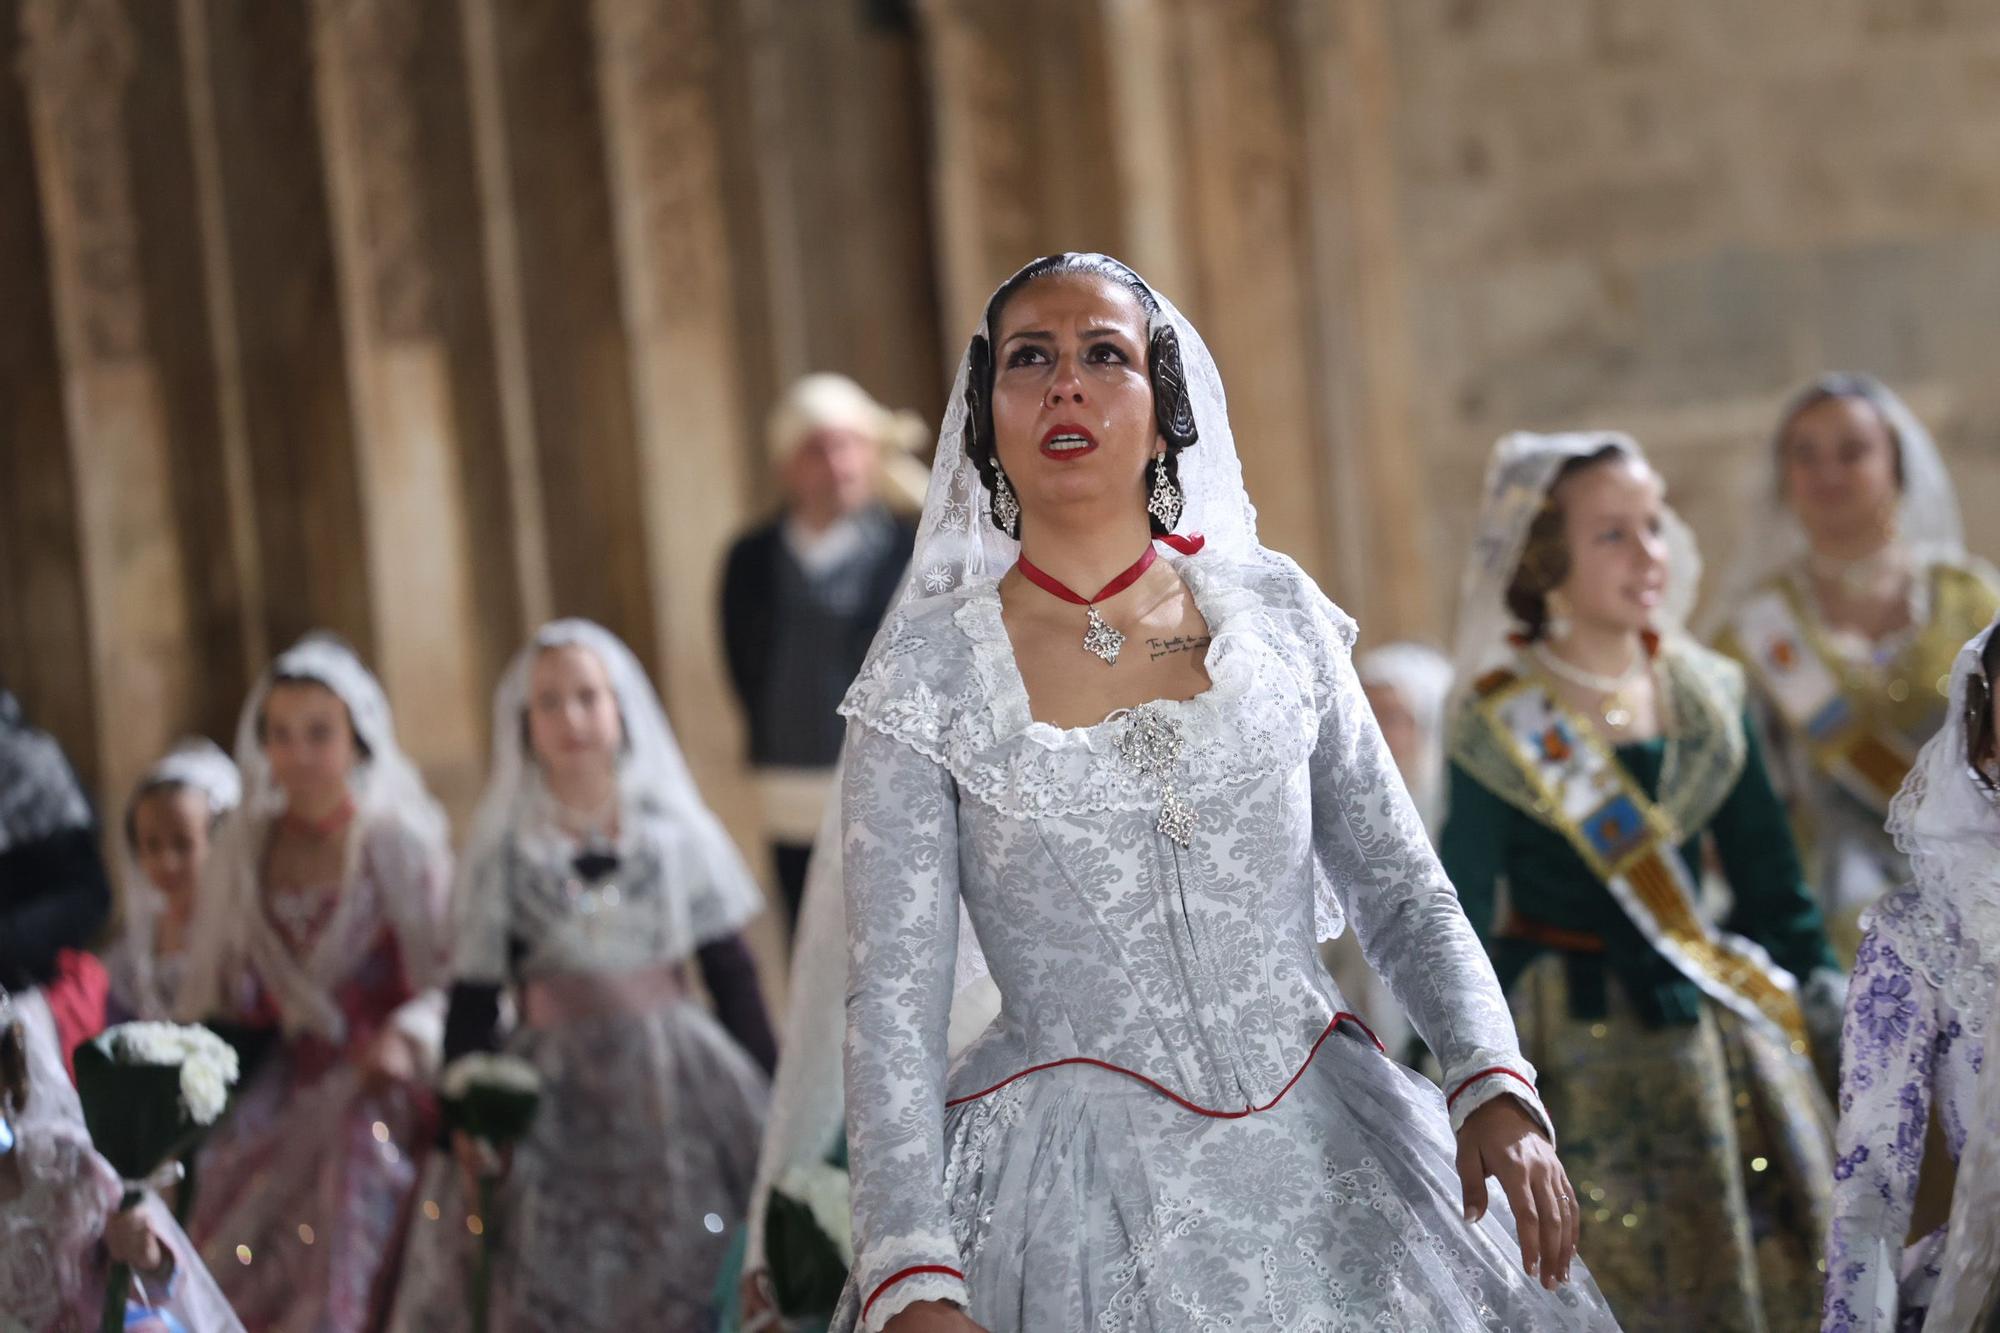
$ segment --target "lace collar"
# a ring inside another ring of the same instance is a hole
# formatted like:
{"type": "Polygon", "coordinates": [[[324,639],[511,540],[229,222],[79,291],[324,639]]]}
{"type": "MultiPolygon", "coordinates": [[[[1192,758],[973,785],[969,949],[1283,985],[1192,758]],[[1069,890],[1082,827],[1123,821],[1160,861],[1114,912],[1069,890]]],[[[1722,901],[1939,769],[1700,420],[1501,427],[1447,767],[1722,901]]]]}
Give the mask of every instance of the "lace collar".
{"type": "Polygon", "coordinates": [[[1220,711],[1239,698],[1250,681],[1245,656],[1256,648],[1244,640],[1255,631],[1247,622],[1258,603],[1238,584],[1219,578],[1198,558],[1168,556],[1168,560],[1187,587],[1212,636],[1204,664],[1211,680],[1207,688],[1186,700],[1162,699],[1114,712],[1093,725],[1067,728],[1033,719],[1028,693],[1003,619],[998,580],[982,578],[965,587],[953,619],[971,647],[974,666],[993,713],[996,741],[1022,736],[1048,749],[1077,745],[1095,749],[1110,745],[1112,735],[1127,714],[1145,709],[1190,715],[1220,711]]]}
{"type": "Polygon", "coordinates": [[[1333,697],[1333,654],[1349,647],[1335,616],[1315,611],[1287,584],[1304,579],[1292,566],[1229,563],[1202,557],[1168,557],[1188,587],[1212,634],[1207,659],[1210,686],[1188,700],[1158,700],[1076,729],[1035,721],[1002,616],[997,580],[979,578],[930,603],[918,603],[885,630],[885,646],[848,694],[842,713],[946,765],[964,792],[1008,812],[1031,818],[1148,806],[1158,795],[1118,757],[1116,738],[1134,712],[1170,718],[1187,740],[1179,781],[1184,791],[1212,791],[1293,767],[1309,756],[1323,713],[1333,697]]]}

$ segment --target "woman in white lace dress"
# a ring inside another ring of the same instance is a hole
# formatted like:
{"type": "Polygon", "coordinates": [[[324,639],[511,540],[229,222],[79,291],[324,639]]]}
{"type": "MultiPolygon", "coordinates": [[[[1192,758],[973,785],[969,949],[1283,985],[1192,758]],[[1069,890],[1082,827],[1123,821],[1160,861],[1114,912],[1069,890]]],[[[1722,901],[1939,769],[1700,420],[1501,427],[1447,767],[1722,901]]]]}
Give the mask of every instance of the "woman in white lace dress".
{"type": "Polygon", "coordinates": [[[1500,993],[1366,707],[1349,658],[1355,628],[1290,561],[1259,545],[1214,365],[1192,327],[1124,265],[1097,255],[1039,260],[999,288],[967,353],[942,434],[909,587],[850,693],[842,806],[850,956],[846,1061],[856,1258],[835,1327],[911,1333],[1061,1329],[1609,1328],[1613,1321],[1573,1258],[1577,1209],[1500,993]],[[1367,953],[1446,1068],[1447,1095],[1390,1061],[1353,1018],[1316,952],[1352,920],[1367,953]],[[1002,1012],[946,1069],[949,1004],[959,969],[997,981],[1002,1012]]]}
{"type": "MultiPolygon", "coordinates": [[[[1877,1333],[1922,1328],[1941,1274],[1948,1230],[1936,1231],[1905,1248],[1933,1107],[1951,1155],[1959,1160],[1993,1114],[1978,1102],[2000,967],[2000,755],[1995,748],[1994,681],[2000,678],[2000,631],[1991,625],[1960,650],[1951,674],[1950,710],[1943,728],[1927,743],[1891,809],[1889,831],[1910,862],[1915,881],[1870,909],[1849,996],[1842,1044],[1840,1118],[1823,1327],[1831,1333],[1877,1333]]],[[[1993,1205],[1991,1168],[1958,1181],[1967,1199],[1954,1198],[1953,1227],[1969,1221],[1973,1232],[1960,1247],[1992,1235],[2000,1219],[1976,1213],[1981,1187],[1987,1209],[1993,1205]]]]}

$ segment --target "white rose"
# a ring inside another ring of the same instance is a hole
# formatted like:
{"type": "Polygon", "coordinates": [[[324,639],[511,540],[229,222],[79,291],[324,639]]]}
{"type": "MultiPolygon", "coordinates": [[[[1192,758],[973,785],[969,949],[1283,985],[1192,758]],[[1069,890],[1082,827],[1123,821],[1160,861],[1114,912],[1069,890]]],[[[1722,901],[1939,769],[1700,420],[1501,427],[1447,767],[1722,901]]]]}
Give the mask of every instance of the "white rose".
{"type": "Polygon", "coordinates": [[[180,1070],[180,1089],[183,1103],[191,1119],[202,1126],[214,1123],[227,1104],[228,1086],[215,1062],[193,1059],[183,1063],[180,1070]]]}
{"type": "Polygon", "coordinates": [[[501,1054],[474,1052],[454,1059],[444,1072],[442,1083],[443,1094],[449,1099],[460,1100],[476,1088],[491,1088],[520,1093],[538,1093],[541,1088],[541,1075],[534,1065],[519,1057],[501,1054]]]}
{"type": "Polygon", "coordinates": [[[227,1104],[228,1088],[237,1081],[240,1071],[237,1052],[224,1041],[202,1026],[151,1022],[136,1022],[114,1026],[100,1038],[103,1048],[118,1064],[178,1067],[182,1103],[191,1119],[202,1125],[212,1124],[227,1104]]]}

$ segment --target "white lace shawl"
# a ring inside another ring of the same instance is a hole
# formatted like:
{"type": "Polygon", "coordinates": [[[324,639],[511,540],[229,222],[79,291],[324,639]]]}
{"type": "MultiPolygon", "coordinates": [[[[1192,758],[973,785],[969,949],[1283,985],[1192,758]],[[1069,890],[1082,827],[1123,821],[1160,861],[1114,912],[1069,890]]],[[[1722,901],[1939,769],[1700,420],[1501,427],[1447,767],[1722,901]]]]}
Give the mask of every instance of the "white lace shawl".
{"type": "Polygon", "coordinates": [[[1998,620],[1962,647],[1954,662],[1946,718],[1943,727],[1925,744],[1890,809],[1887,830],[1909,861],[1918,893],[1914,907],[1904,914],[1917,956],[1912,960],[1977,1036],[1996,1000],[1996,977],[2000,977],[2000,805],[1977,780],[1968,763],[1968,691],[1988,639],[2000,629],[1998,620]]]}

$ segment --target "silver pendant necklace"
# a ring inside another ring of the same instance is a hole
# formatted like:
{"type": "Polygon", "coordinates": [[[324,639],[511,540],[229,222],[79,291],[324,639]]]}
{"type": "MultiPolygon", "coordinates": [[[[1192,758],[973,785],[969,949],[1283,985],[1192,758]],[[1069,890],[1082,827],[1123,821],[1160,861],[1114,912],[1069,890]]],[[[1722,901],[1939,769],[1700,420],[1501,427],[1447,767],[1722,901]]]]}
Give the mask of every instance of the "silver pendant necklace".
{"type": "Polygon", "coordinates": [[[1086,608],[1086,617],[1082,648],[1107,664],[1115,666],[1127,636],[1107,622],[1095,605],[1131,587],[1152,565],[1157,558],[1157,548],[1149,541],[1145,551],[1139,559],[1109,582],[1093,597],[1084,597],[1038,567],[1024,554],[1018,557],[1016,567],[1028,582],[1062,600],[1086,608]]]}

